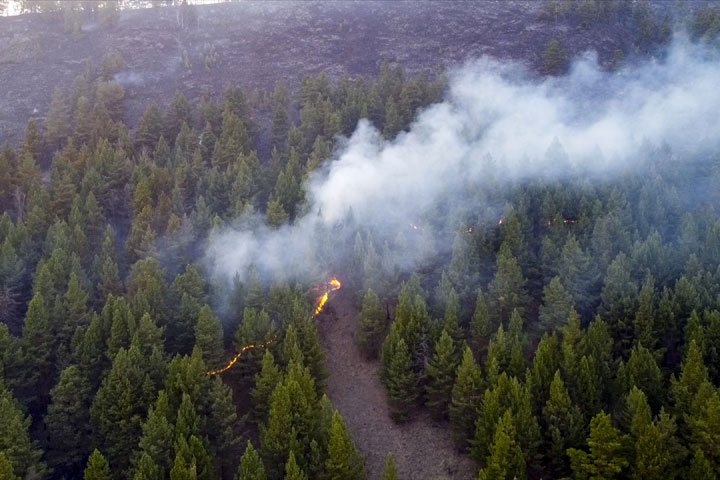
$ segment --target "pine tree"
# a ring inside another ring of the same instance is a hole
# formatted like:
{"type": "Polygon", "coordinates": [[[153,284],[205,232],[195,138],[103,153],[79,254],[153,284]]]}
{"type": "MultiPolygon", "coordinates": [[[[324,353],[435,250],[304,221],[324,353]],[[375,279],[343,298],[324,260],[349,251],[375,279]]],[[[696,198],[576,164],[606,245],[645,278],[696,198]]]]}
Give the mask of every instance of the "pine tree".
{"type": "Polygon", "coordinates": [[[484,384],[480,367],[477,363],[469,347],[465,346],[460,364],[457,370],[457,376],[452,389],[449,415],[453,437],[457,446],[464,450],[468,448],[468,442],[474,435],[474,425],[481,403],[484,384]]]}
{"type": "Polygon", "coordinates": [[[25,417],[19,404],[0,382],[0,455],[5,455],[8,462],[12,467],[16,476],[23,478],[42,477],[45,473],[45,465],[40,461],[42,453],[31,439],[29,433],[31,417],[25,417]]]}
{"type": "Polygon", "coordinates": [[[96,448],[89,457],[84,473],[84,480],[112,480],[110,469],[108,463],[102,454],[101,454],[96,448]]]}
{"type": "Polygon", "coordinates": [[[690,409],[697,394],[703,384],[708,381],[708,372],[703,360],[703,356],[699,347],[695,341],[691,341],[684,361],[683,361],[679,380],[671,377],[671,387],[670,392],[675,404],[676,411],[680,414],[691,411],[690,409]]]}
{"type": "Polygon", "coordinates": [[[160,391],[155,405],[149,408],[147,419],[142,426],[142,434],[139,441],[141,464],[145,456],[146,469],[152,464],[152,470],[157,474],[157,478],[166,478],[170,471],[172,464],[174,446],[172,441],[175,437],[174,430],[168,419],[169,411],[168,395],[164,391],[160,391]]]}
{"type": "Polygon", "coordinates": [[[553,75],[560,75],[565,72],[567,65],[567,61],[565,58],[565,53],[560,43],[556,40],[552,40],[545,51],[544,58],[544,65],[546,73],[553,75]]]}
{"type": "Polygon", "coordinates": [[[285,465],[285,475],[284,480],[308,480],[308,476],[304,473],[296,461],[294,453],[290,451],[287,462],[285,465]]]}
{"type": "Polygon", "coordinates": [[[266,477],[265,469],[259,454],[254,448],[251,442],[249,440],[247,446],[241,460],[239,468],[237,473],[236,480],[266,480],[267,476],[266,477]]]}
{"type": "Polygon", "coordinates": [[[600,412],[591,421],[588,442],[590,453],[572,448],[567,451],[571,464],[574,478],[581,480],[600,478],[609,480],[619,478],[624,469],[630,464],[623,454],[626,448],[627,437],[621,434],[617,429],[612,426],[610,415],[600,412]]]}
{"type": "Polygon", "coordinates": [[[49,145],[55,148],[61,147],[64,141],[69,137],[72,132],[72,125],[70,121],[70,112],[64,95],[61,89],[57,88],[53,91],[50,105],[45,123],[46,127],[46,139],[49,145]]]}
{"type": "Polygon", "coordinates": [[[690,469],[687,475],[687,480],[716,480],[718,477],[716,469],[706,457],[700,448],[696,448],[691,462],[690,469]]]}
{"type": "Polygon", "coordinates": [[[655,293],[654,280],[652,275],[648,275],[638,295],[638,309],[635,315],[634,324],[634,328],[635,332],[634,336],[636,344],[641,345],[651,350],[655,349],[658,341],[656,334],[656,329],[654,315],[654,299],[655,293]]]}
{"type": "Polygon", "coordinates": [[[513,310],[517,309],[522,316],[528,299],[525,289],[526,282],[516,258],[507,250],[501,250],[497,257],[497,269],[494,277],[488,287],[489,294],[488,299],[488,310],[491,321],[498,325],[508,321],[513,310]]]}
{"type": "Polygon", "coordinates": [[[396,467],[393,455],[392,453],[388,453],[386,457],[385,468],[381,480],[398,480],[397,468],[396,467]]]}
{"type": "Polygon", "coordinates": [[[617,379],[622,385],[627,392],[634,386],[638,388],[647,394],[649,403],[656,411],[663,402],[664,395],[663,386],[664,381],[662,373],[652,353],[642,345],[639,345],[632,350],[627,364],[621,364],[618,370],[617,379]]]}
{"type": "Polygon", "coordinates": [[[712,464],[716,471],[720,471],[720,393],[708,383],[707,388],[712,392],[709,395],[703,394],[698,395],[692,408],[693,412],[687,421],[690,428],[690,439],[692,444],[702,450],[708,461],[712,464]]]}
{"type": "Polygon", "coordinates": [[[224,349],[223,332],[222,325],[217,317],[214,316],[210,307],[206,305],[200,310],[195,329],[195,344],[202,352],[203,358],[210,369],[214,369],[223,366],[226,357],[224,349]]]}
{"type": "Polygon", "coordinates": [[[49,313],[42,295],[38,293],[33,298],[29,304],[24,323],[21,343],[24,377],[19,395],[26,403],[37,407],[46,404],[49,391],[55,376],[53,339],[52,328],[49,313]]]}
{"type": "Polygon", "coordinates": [[[490,454],[486,462],[486,467],[479,472],[478,480],[509,480],[516,479],[521,480],[527,478],[527,469],[525,465],[526,460],[520,447],[517,441],[517,436],[512,415],[510,411],[506,410],[502,417],[498,420],[492,444],[489,447],[490,454]]]}
{"type": "Polygon", "coordinates": [[[584,420],[580,409],[572,403],[559,371],[556,371],[554,378],[549,388],[550,394],[542,412],[545,426],[545,438],[548,463],[551,467],[555,477],[560,478],[569,473],[569,465],[565,453],[568,448],[578,448],[584,441],[583,435],[584,420]]]}
{"type": "Polygon", "coordinates": [[[144,360],[137,347],[132,347],[128,350],[120,349],[114,359],[111,370],[104,379],[91,407],[90,411],[92,423],[97,445],[102,447],[116,471],[126,473],[129,467],[130,459],[141,433],[141,420],[145,415],[147,407],[156,393],[148,375],[144,370],[144,360]]]}
{"type": "Polygon", "coordinates": [[[444,328],[455,342],[458,347],[464,336],[464,333],[460,325],[460,299],[454,288],[450,290],[447,296],[444,315],[444,328]]]}
{"type": "Polygon", "coordinates": [[[386,324],[385,314],[383,310],[382,305],[378,297],[372,289],[368,289],[363,298],[362,310],[358,316],[358,329],[357,340],[359,348],[367,358],[377,358],[382,340],[382,336],[385,332],[386,324]]]}
{"type": "Polygon", "coordinates": [[[4,480],[21,480],[14,472],[13,467],[5,452],[0,452],[0,477],[4,480]]]}
{"type": "Polygon", "coordinates": [[[325,467],[325,477],[329,480],[361,480],[365,478],[364,462],[356,449],[353,441],[339,413],[335,410],[330,428],[330,435],[328,449],[328,457],[325,467]]]}
{"type": "Polygon", "coordinates": [[[430,409],[432,414],[437,418],[446,418],[448,415],[448,409],[451,398],[451,394],[456,376],[456,371],[458,364],[458,357],[454,343],[447,331],[443,330],[441,335],[434,348],[434,354],[426,369],[426,393],[427,397],[426,404],[430,409]]]}
{"type": "Polygon", "coordinates": [[[567,319],[571,309],[573,309],[572,297],[565,289],[562,284],[559,277],[554,277],[550,282],[543,290],[543,305],[540,306],[539,319],[543,330],[551,333],[556,331],[565,325],[567,319]]]}
{"type": "Polygon", "coordinates": [[[232,397],[232,392],[229,386],[224,384],[218,375],[213,382],[209,395],[211,400],[210,413],[207,424],[207,437],[210,443],[210,453],[216,460],[222,478],[230,477],[235,467],[235,459],[239,454],[239,448],[240,438],[236,438],[235,431],[238,421],[237,409],[232,397]]]}
{"type": "Polygon", "coordinates": [[[266,350],[263,357],[261,371],[255,377],[255,386],[251,392],[251,396],[253,401],[253,417],[256,422],[263,422],[268,412],[271,396],[274,389],[282,379],[282,373],[274,361],[274,358],[270,350],[266,350]]]}
{"type": "Polygon", "coordinates": [[[478,289],[474,313],[471,322],[471,344],[482,360],[485,356],[492,331],[494,330],[488,313],[486,299],[481,289],[478,289]]]}
{"type": "Polygon", "coordinates": [[[161,480],[168,477],[161,475],[159,467],[156,465],[148,454],[143,452],[140,456],[140,460],[138,462],[133,476],[133,480],[161,480]]]}
{"type": "Polygon", "coordinates": [[[58,384],[51,392],[51,400],[45,420],[48,431],[49,443],[48,459],[50,466],[71,476],[79,475],[82,470],[82,463],[90,451],[89,409],[91,398],[91,387],[84,373],[76,366],[71,366],[62,371],[58,384]]]}
{"type": "Polygon", "coordinates": [[[401,422],[406,420],[410,411],[416,402],[418,397],[418,379],[413,370],[413,362],[409,350],[405,342],[401,337],[394,346],[389,362],[388,369],[384,382],[388,393],[390,405],[392,411],[391,415],[395,421],[401,422]]]}

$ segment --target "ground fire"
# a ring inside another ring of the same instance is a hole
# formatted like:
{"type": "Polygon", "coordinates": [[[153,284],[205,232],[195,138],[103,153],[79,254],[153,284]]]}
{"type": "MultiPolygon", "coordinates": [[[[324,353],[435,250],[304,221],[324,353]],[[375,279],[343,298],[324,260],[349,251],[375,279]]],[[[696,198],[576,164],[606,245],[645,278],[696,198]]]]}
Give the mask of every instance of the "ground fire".
{"type": "MultiPolygon", "coordinates": [[[[334,277],[331,280],[322,284],[315,290],[320,290],[324,286],[324,293],[316,300],[317,306],[312,316],[312,318],[322,312],[323,308],[327,302],[331,292],[338,290],[342,287],[341,282],[334,277]]],[[[266,342],[259,344],[250,344],[241,348],[239,353],[224,367],[220,369],[206,372],[207,375],[215,375],[229,370],[239,359],[245,351],[258,348],[263,348],[271,344],[276,341],[277,336],[266,342]]]]}

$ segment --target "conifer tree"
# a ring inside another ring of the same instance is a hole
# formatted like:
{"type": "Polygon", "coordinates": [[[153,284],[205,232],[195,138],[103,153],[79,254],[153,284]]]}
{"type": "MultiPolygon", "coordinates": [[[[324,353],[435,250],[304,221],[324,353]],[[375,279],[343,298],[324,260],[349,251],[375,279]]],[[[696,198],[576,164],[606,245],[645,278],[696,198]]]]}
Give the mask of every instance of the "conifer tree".
{"type": "Polygon", "coordinates": [[[567,453],[570,458],[573,476],[579,480],[588,480],[596,478],[601,478],[609,480],[620,477],[624,469],[630,464],[624,454],[627,447],[627,437],[621,434],[617,429],[612,426],[610,415],[600,412],[591,420],[589,437],[587,442],[591,453],[572,448],[568,449],[567,453]]]}
{"type": "Polygon", "coordinates": [[[381,480],[398,480],[397,470],[392,452],[386,455],[386,459],[385,466],[381,480]]]}
{"type": "Polygon", "coordinates": [[[457,376],[451,392],[451,400],[449,408],[449,415],[453,437],[457,446],[464,450],[468,448],[468,442],[474,435],[474,426],[481,403],[484,384],[480,367],[475,360],[470,348],[466,345],[463,351],[462,359],[457,371],[457,376]]]}
{"type": "Polygon", "coordinates": [[[385,379],[385,383],[387,390],[392,411],[391,415],[395,421],[401,422],[406,420],[410,411],[416,402],[418,397],[418,379],[413,370],[413,362],[409,351],[407,345],[401,337],[394,346],[392,356],[389,360],[388,370],[385,379]]]}
{"type": "Polygon", "coordinates": [[[0,452],[0,478],[7,480],[21,480],[14,472],[13,467],[5,452],[0,452]]]}
{"type": "Polygon", "coordinates": [[[159,467],[156,465],[148,454],[143,452],[140,456],[140,460],[138,462],[133,476],[133,480],[160,480],[166,478],[166,476],[161,475],[159,467]]]}
{"type": "Polygon", "coordinates": [[[222,325],[217,317],[214,316],[210,307],[206,305],[200,310],[195,329],[195,344],[200,350],[206,363],[211,370],[223,366],[226,357],[224,349],[223,332],[222,325]]]}
{"type": "Polygon", "coordinates": [[[216,460],[217,466],[222,478],[227,478],[231,475],[235,465],[235,459],[239,454],[240,438],[235,436],[235,429],[238,423],[237,409],[232,397],[232,392],[229,386],[224,384],[220,377],[216,375],[209,394],[211,400],[209,416],[206,429],[210,447],[209,452],[216,460]]]}
{"type": "Polygon", "coordinates": [[[303,471],[297,463],[295,457],[294,453],[290,451],[287,462],[285,465],[285,473],[284,480],[308,480],[308,477],[303,471]]]}
{"type": "Polygon", "coordinates": [[[147,407],[156,393],[149,377],[144,369],[144,360],[137,347],[132,347],[128,350],[120,349],[114,359],[111,370],[104,379],[90,409],[92,423],[97,445],[102,447],[115,470],[125,474],[129,467],[130,459],[141,433],[141,422],[146,413],[147,407]]]}
{"type": "Polygon", "coordinates": [[[460,342],[465,336],[460,324],[460,299],[454,288],[450,290],[447,296],[444,315],[444,328],[450,336],[459,348],[460,342]]]}
{"type": "Polygon", "coordinates": [[[525,286],[526,282],[516,258],[506,249],[500,251],[497,257],[497,269],[494,277],[488,287],[488,310],[491,320],[497,325],[508,321],[513,310],[518,309],[519,313],[522,315],[527,304],[527,294],[525,290],[525,286]]]}
{"type": "Polygon", "coordinates": [[[502,417],[498,420],[492,444],[489,447],[490,454],[486,462],[486,467],[479,472],[478,480],[500,480],[525,479],[527,476],[526,460],[517,440],[518,433],[516,432],[512,415],[510,411],[506,410],[502,417]]]}
{"type": "Polygon", "coordinates": [[[82,470],[82,464],[90,451],[90,446],[89,411],[91,400],[91,387],[83,372],[76,366],[71,366],[62,371],[58,383],[51,392],[51,402],[44,420],[48,429],[49,445],[48,457],[49,465],[57,470],[66,472],[70,476],[79,475],[82,470]]]}
{"type": "Polygon", "coordinates": [[[25,417],[19,404],[0,382],[0,455],[5,455],[8,462],[12,467],[15,475],[22,478],[45,475],[45,465],[41,462],[42,452],[31,439],[29,433],[31,417],[25,417]]]}
{"type": "Polygon", "coordinates": [[[266,480],[267,478],[262,460],[250,441],[248,441],[245,451],[241,459],[240,465],[237,473],[236,480],[266,480]]]}
{"type": "Polygon", "coordinates": [[[271,396],[275,388],[282,379],[282,373],[274,361],[274,358],[270,350],[266,350],[263,357],[261,371],[255,377],[255,385],[251,392],[251,396],[253,401],[253,408],[252,412],[255,422],[263,422],[268,412],[271,396]]]}
{"type": "Polygon", "coordinates": [[[706,457],[700,448],[695,448],[689,471],[686,478],[689,480],[716,480],[718,476],[716,469],[706,457]]]}
{"type": "Polygon", "coordinates": [[[476,300],[474,313],[471,322],[471,331],[472,335],[470,343],[481,359],[484,358],[487,351],[487,347],[493,330],[493,326],[488,313],[486,299],[481,289],[478,289],[476,300]]]}
{"type": "Polygon", "coordinates": [[[690,344],[684,361],[683,361],[679,380],[672,376],[670,393],[675,403],[675,407],[678,413],[690,412],[691,407],[696,396],[703,384],[708,381],[708,372],[703,360],[702,352],[694,340],[690,344]]]}
{"type": "Polygon", "coordinates": [[[430,409],[432,414],[437,418],[446,418],[448,414],[448,408],[451,398],[451,394],[456,376],[456,371],[458,364],[458,357],[453,339],[444,329],[434,348],[434,354],[426,369],[426,393],[427,397],[426,404],[430,409]]]}
{"type": "Polygon", "coordinates": [[[160,391],[154,406],[149,407],[147,419],[142,426],[142,434],[139,441],[140,455],[140,464],[145,463],[145,474],[151,474],[150,470],[157,474],[157,478],[166,478],[172,466],[174,447],[173,443],[175,437],[174,426],[170,424],[168,417],[169,413],[168,395],[164,391],[160,391]]]}
{"type": "Polygon", "coordinates": [[[548,462],[551,466],[556,477],[560,478],[569,472],[569,466],[565,453],[568,448],[577,448],[583,443],[584,437],[583,431],[584,421],[581,411],[577,406],[573,405],[559,371],[556,372],[549,389],[550,395],[542,411],[545,428],[545,441],[548,446],[547,451],[548,462]]]}
{"type": "Polygon", "coordinates": [[[539,318],[543,330],[552,333],[564,326],[570,312],[573,307],[572,298],[562,285],[559,277],[554,277],[550,282],[543,290],[543,303],[540,307],[539,318]]]}
{"type": "Polygon", "coordinates": [[[325,465],[325,477],[329,480],[361,480],[365,478],[365,474],[364,463],[357,450],[344,422],[339,413],[335,410],[330,428],[330,433],[328,449],[328,458],[325,465]]]}
{"type": "Polygon", "coordinates": [[[102,454],[101,454],[96,448],[89,457],[84,473],[84,480],[112,480],[110,469],[108,463],[102,454]]]}
{"type": "Polygon", "coordinates": [[[55,370],[54,366],[53,330],[51,325],[50,316],[43,297],[38,293],[31,300],[26,313],[21,342],[22,358],[24,377],[19,395],[25,403],[37,407],[46,403],[48,394],[52,384],[55,370]]]}
{"type": "Polygon", "coordinates": [[[372,289],[368,289],[363,298],[362,310],[358,316],[358,332],[357,339],[360,350],[369,358],[377,358],[385,329],[386,325],[385,318],[385,314],[379,299],[372,289]]]}

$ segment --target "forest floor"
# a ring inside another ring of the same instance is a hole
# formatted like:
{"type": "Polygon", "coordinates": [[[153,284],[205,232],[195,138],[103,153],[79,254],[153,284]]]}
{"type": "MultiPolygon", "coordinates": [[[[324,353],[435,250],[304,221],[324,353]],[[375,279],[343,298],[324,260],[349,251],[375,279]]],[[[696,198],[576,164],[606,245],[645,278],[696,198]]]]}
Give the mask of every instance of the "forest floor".
{"type": "Polygon", "coordinates": [[[379,378],[379,362],[365,360],[355,344],[357,311],[348,292],[339,291],[331,299],[332,309],[318,319],[318,326],[327,357],[327,365],[330,375],[328,381],[328,394],[334,406],[341,414],[352,432],[356,445],[365,457],[366,462],[367,478],[371,480],[379,479],[382,474],[387,453],[393,453],[400,478],[417,480],[430,479],[473,479],[477,468],[469,457],[459,454],[454,448],[447,422],[434,422],[425,411],[418,413],[407,423],[400,425],[391,420],[385,392],[379,378]]]}

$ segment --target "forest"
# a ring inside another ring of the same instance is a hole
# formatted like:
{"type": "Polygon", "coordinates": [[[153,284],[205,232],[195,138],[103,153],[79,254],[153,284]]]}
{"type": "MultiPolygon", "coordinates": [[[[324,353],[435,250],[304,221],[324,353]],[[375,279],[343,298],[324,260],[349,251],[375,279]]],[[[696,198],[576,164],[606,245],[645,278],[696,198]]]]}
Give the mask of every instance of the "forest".
{"type": "MultiPolygon", "coordinates": [[[[663,143],[642,145],[628,164],[605,172],[573,167],[561,145],[553,144],[540,165],[554,168],[528,177],[514,177],[489,160],[481,183],[468,182],[396,222],[393,215],[405,209],[387,207],[391,225],[365,221],[362,212],[350,210],[332,225],[317,223],[308,238],[287,240],[303,247],[301,264],[288,249],[281,269],[250,257],[238,268],[221,253],[241,243],[217,243],[245,230],[267,232],[259,244],[308,232],[294,227],[315,215],[318,182],[348,149],[361,118],[377,129],[378,141],[397,146],[410,141],[422,111],[445,100],[451,80],[447,75],[407,74],[399,63],[383,62],[376,77],[306,76],[296,90],[279,80],[270,92],[250,95],[237,85],[192,101],[179,90],[169,105],[148,104],[137,125],[127,124],[123,87],[112,80],[125,63],[119,52],[108,52],[100,63],[54,91],[43,122],[30,118],[22,142],[3,146],[0,157],[0,479],[171,480],[366,479],[366,458],[328,394],[326,356],[321,340],[323,325],[341,315],[334,305],[347,301],[359,310],[353,342],[368,363],[375,361],[394,423],[412,423],[425,413],[449,430],[455,449],[474,460],[478,479],[650,479],[713,480],[720,475],[720,169],[717,127],[709,126],[714,149],[695,152],[663,143]]],[[[718,9],[706,8],[692,19],[690,40],[710,44],[720,30],[718,9]]],[[[563,76],[569,65],[558,44],[548,45],[545,74],[563,76]]],[[[388,451],[381,479],[424,478],[421,472],[401,472],[388,451]]],[[[661,23],[651,26],[655,54],[670,41],[661,23]]],[[[564,10],[565,2],[547,2],[553,15],[584,15],[586,10],[564,10]]]]}

